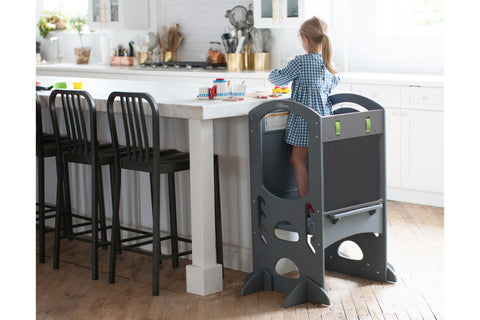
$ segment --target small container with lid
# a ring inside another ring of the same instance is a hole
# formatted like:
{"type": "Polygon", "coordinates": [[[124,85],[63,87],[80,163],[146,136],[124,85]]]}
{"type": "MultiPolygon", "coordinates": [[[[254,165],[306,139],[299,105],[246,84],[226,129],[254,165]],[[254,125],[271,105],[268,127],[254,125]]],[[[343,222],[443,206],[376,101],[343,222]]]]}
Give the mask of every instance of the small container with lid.
{"type": "Polygon", "coordinates": [[[217,79],[213,81],[214,87],[216,87],[216,96],[213,98],[219,100],[228,99],[230,95],[228,85],[226,80],[222,78],[217,78],[217,79]]]}

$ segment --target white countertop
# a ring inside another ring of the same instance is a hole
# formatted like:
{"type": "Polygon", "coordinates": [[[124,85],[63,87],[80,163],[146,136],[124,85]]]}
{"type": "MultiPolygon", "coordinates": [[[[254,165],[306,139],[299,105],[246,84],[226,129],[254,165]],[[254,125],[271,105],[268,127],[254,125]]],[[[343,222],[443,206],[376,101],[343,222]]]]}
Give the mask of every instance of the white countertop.
{"type": "MultiPolygon", "coordinates": [[[[73,89],[73,82],[83,82],[83,89],[89,92],[95,100],[97,111],[106,111],[106,101],[110,92],[117,91],[146,92],[152,95],[160,106],[160,115],[164,117],[169,117],[189,119],[197,119],[204,120],[248,115],[249,111],[260,103],[268,101],[264,99],[246,97],[244,101],[201,100],[197,99],[199,84],[184,82],[180,83],[170,82],[104,79],[56,76],[37,76],[36,81],[40,82],[42,86],[47,87],[57,82],[66,82],[69,89],[73,89]]],[[[38,91],[43,103],[47,102],[50,91],[38,91]]]]}
{"type": "MultiPolygon", "coordinates": [[[[84,73],[86,78],[90,74],[133,75],[163,76],[190,77],[194,78],[207,76],[211,78],[226,77],[233,79],[256,79],[267,80],[269,71],[255,71],[251,70],[238,72],[230,72],[224,69],[210,69],[204,70],[200,68],[188,70],[184,69],[143,68],[123,66],[93,65],[79,65],[70,63],[52,64],[37,64],[37,73],[48,72],[73,72],[77,75],[84,73]]],[[[408,74],[388,73],[348,72],[339,72],[342,83],[368,84],[391,85],[421,86],[436,87],[443,87],[444,83],[444,75],[408,74]]]]}

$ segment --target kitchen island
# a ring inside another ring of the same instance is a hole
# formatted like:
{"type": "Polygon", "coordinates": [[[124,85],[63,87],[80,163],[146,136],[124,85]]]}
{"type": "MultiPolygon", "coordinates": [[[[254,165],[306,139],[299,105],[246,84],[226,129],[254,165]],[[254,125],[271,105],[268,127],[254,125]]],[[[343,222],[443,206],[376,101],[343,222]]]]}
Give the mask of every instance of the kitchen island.
{"type": "MultiPolygon", "coordinates": [[[[243,101],[228,102],[220,100],[197,100],[198,85],[190,83],[176,83],[103,79],[37,76],[37,81],[46,86],[62,80],[71,88],[73,82],[83,82],[83,88],[93,96],[98,110],[99,139],[109,141],[109,131],[106,113],[106,100],[111,91],[137,91],[149,93],[158,101],[161,119],[161,148],[173,148],[190,152],[190,172],[177,174],[177,182],[179,234],[192,237],[192,264],[187,267],[187,291],[201,295],[207,295],[223,290],[222,275],[222,266],[216,263],[214,232],[213,153],[219,156],[222,217],[222,226],[226,245],[225,256],[226,266],[236,269],[248,271],[251,267],[251,258],[246,261],[237,255],[248,255],[251,246],[249,183],[248,123],[246,116],[250,110],[265,100],[249,98],[243,101]]],[[[151,228],[151,213],[148,177],[142,173],[122,171],[122,192],[120,209],[123,222],[139,228],[151,228]]],[[[82,213],[87,213],[88,194],[83,186],[88,185],[88,175],[83,167],[75,166],[71,172],[73,210],[82,213]]],[[[40,94],[42,106],[47,106],[50,91],[41,91],[40,94]]],[[[165,195],[161,194],[161,212],[166,212],[165,195]]],[[[54,175],[54,164],[46,167],[48,177],[54,175]]],[[[161,215],[161,226],[168,226],[167,215],[161,215]]],[[[51,202],[55,199],[53,187],[46,199],[51,202]]],[[[107,217],[111,217],[111,206],[106,201],[107,217]]],[[[162,188],[166,185],[162,179],[162,188]]],[[[45,108],[46,116],[49,111],[45,108]]]]}

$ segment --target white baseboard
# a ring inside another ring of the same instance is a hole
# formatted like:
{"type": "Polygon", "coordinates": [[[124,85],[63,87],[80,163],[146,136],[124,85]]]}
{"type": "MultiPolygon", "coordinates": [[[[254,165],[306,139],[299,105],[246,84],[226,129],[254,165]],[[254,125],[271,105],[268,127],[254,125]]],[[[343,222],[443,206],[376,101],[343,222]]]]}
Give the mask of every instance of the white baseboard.
{"type": "Polygon", "coordinates": [[[387,187],[387,200],[399,201],[404,202],[433,206],[444,207],[444,193],[437,193],[406,189],[391,187],[387,187]]]}

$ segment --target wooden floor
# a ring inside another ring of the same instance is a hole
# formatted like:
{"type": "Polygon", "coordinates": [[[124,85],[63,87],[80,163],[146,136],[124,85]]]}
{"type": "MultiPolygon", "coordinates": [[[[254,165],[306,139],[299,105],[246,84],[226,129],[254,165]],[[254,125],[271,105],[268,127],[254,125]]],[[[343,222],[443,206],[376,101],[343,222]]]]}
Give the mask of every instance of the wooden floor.
{"type": "Polygon", "coordinates": [[[397,284],[387,284],[332,272],[326,271],[326,290],[331,302],[330,307],[306,303],[285,309],[283,305],[286,295],[265,291],[241,297],[240,293],[246,273],[225,269],[223,292],[204,297],[186,293],[185,267],[190,261],[182,260],[180,268],[172,270],[170,261],[163,262],[160,278],[161,294],[155,297],[151,296],[151,258],[126,251],[118,259],[117,283],[111,285],[107,283],[108,261],[108,251],[100,250],[100,268],[99,281],[90,280],[90,247],[88,243],[64,240],[62,244],[61,265],[59,270],[52,269],[52,233],[47,235],[47,258],[45,264],[39,264],[37,255],[36,282],[37,294],[36,303],[37,319],[276,319],[386,319],[444,319],[443,304],[443,257],[444,217],[442,208],[395,202],[388,202],[388,260],[395,267],[398,278],[397,284]]]}

